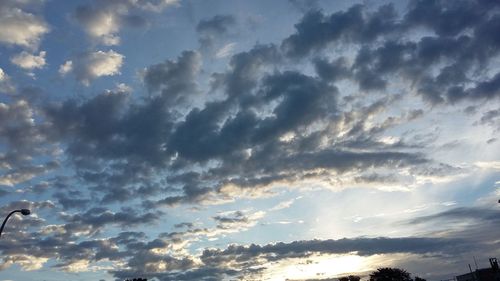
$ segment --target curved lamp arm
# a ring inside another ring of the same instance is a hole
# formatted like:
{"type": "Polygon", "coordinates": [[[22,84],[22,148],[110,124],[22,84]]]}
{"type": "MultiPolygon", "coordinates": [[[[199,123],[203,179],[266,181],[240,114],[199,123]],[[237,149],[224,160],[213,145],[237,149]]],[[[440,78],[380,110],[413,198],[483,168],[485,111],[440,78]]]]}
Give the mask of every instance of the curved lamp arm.
{"type": "Polygon", "coordinates": [[[20,210],[15,210],[9,213],[5,219],[4,220],[0,229],[0,238],[4,228],[7,221],[10,217],[12,215],[17,212],[19,212],[23,215],[25,216],[30,214],[31,213],[29,209],[18,209],[20,210]]]}

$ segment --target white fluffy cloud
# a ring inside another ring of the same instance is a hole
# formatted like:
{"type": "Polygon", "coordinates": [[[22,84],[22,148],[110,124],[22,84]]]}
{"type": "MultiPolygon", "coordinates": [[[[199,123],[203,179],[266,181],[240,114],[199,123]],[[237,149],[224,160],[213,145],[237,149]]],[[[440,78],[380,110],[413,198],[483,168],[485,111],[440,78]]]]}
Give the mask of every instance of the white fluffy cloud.
{"type": "Polygon", "coordinates": [[[19,54],[11,58],[11,62],[16,65],[22,68],[30,70],[38,68],[42,68],[46,64],[45,57],[46,53],[45,51],[41,51],[38,55],[27,53],[29,52],[24,51],[19,54]]]}
{"type": "Polygon", "coordinates": [[[111,76],[120,74],[120,69],[123,63],[124,56],[112,50],[106,52],[102,51],[90,52],[77,57],[73,60],[66,61],[59,69],[60,74],[64,75],[70,72],[73,72],[77,80],[86,85],[89,85],[90,81],[101,76],[111,76]]]}
{"type": "Polygon", "coordinates": [[[68,61],[67,61],[59,67],[59,72],[61,75],[65,75],[70,72],[71,72],[73,68],[73,64],[71,60],[70,60],[68,61]]]}
{"type": "Polygon", "coordinates": [[[0,68],[0,92],[7,93],[12,92],[14,91],[14,87],[12,84],[10,77],[4,72],[2,68],[0,68]]]}
{"type": "Polygon", "coordinates": [[[116,34],[120,28],[120,15],[127,12],[127,7],[122,5],[117,4],[112,7],[105,9],[88,6],[82,6],[77,9],[75,15],[77,20],[83,27],[86,33],[91,37],[97,40],[104,45],[118,45],[121,39],[116,34]]]}
{"type": "Polygon", "coordinates": [[[31,2],[29,1],[1,1],[0,6],[0,43],[4,43],[10,45],[16,45],[32,49],[36,49],[41,41],[41,37],[46,33],[49,32],[49,26],[44,20],[33,14],[25,11],[22,8],[23,2],[31,2]]]}
{"type": "Polygon", "coordinates": [[[135,26],[142,26],[146,20],[136,15],[130,17],[134,10],[142,10],[150,12],[160,12],[169,7],[177,5],[178,0],[134,0],[120,1],[102,0],[100,1],[95,1],[93,5],[84,5],[77,8],[75,12],[75,18],[89,36],[93,39],[102,44],[108,46],[120,44],[120,38],[118,34],[124,25],[135,26]]]}

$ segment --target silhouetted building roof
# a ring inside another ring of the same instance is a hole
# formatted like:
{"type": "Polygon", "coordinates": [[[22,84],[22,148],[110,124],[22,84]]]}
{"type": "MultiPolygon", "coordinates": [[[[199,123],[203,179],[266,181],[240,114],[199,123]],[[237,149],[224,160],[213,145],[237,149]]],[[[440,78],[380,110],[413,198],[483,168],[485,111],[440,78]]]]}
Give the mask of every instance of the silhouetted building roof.
{"type": "Polygon", "coordinates": [[[500,271],[497,259],[495,258],[491,258],[489,259],[491,267],[489,268],[477,269],[473,272],[457,276],[456,275],[456,280],[459,281],[500,281],[500,271]]]}

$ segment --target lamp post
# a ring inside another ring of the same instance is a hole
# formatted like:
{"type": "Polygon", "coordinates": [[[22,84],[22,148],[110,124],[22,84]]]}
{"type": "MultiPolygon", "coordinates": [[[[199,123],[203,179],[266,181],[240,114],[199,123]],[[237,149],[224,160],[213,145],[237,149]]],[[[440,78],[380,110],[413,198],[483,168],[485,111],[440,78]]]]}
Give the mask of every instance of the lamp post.
{"type": "Polygon", "coordinates": [[[1,227],[0,230],[0,238],[6,223],[10,216],[17,212],[19,212],[23,215],[26,216],[31,214],[29,213],[31,213],[29,209],[17,209],[19,210],[15,210],[9,213],[3,222],[1,227]]]}

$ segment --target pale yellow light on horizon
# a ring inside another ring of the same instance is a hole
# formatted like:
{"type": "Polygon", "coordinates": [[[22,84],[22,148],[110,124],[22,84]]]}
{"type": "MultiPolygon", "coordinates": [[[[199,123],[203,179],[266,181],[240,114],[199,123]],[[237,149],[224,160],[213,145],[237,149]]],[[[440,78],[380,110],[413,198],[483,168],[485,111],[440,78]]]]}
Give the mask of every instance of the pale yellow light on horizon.
{"type": "Polygon", "coordinates": [[[262,279],[271,281],[294,280],[300,280],[320,278],[325,278],[337,276],[345,274],[347,275],[354,272],[363,272],[371,268],[365,268],[370,265],[369,258],[356,255],[357,254],[350,254],[346,255],[332,255],[314,256],[307,258],[293,259],[289,259],[285,261],[274,264],[270,264],[267,271],[263,273],[262,279]]]}

